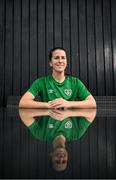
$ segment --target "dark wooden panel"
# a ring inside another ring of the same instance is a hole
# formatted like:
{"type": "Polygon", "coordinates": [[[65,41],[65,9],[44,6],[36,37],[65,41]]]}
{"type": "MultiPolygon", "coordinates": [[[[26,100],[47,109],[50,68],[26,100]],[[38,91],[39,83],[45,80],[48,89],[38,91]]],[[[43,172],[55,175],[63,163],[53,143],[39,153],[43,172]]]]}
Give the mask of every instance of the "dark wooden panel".
{"type": "Polygon", "coordinates": [[[101,95],[105,95],[105,86],[104,71],[105,71],[104,68],[104,61],[103,46],[103,30],[102,25],[103,27],[102,20],[102,1],[100,0],[95,0],[95,33],[96,49],[96,60],[97,76],[97,94],[101,95]]]}
{"type": "Polygon", "coordinates": [[[93,179],[98,179],[98,138],[97,140],[98,136],[98,129],[97,118],[95,118],[90,127],[89,132],[90,149],[90,177],[93,179]]]}
{"type": "Polygon", "coordinates": [[[47,178],[52,179],[54,178],[55,180],[55,176],[54,173],[52,169],[52,162],[50,165],[50,158],[52,157],[50,157],[53,150],[53,146],[52,142],[47,142],[46,145],[47,147],[45,151],[46,151],[45,154],[46,163],[46,167],[47,167],[45,171],[46,171],[46,177],[45,175],[46,180],[47,178]]]}
{"type": "Polygon", "coordinates": [[[22,95],[29,87],[33,80],[39,77],[50,73],[48,54],[50,49],[55,46],[64,46],[67,50],[69,59],[67,72],[74,74],[81,79],[92,93],[94,95],[116,95],[116,61],[115,63],[116,55],[115,48],[116,24],[116,19],[115,21],[116,14],[115,10],[116,8],[116,4],[115,0],[108,0],[104,1],[100,0],[91,1],[81,0],[78,1],[60,0],[61,1],[53,0],[48,1],[44,0],[24,0],[26,1],[18,0],[15,1],[11,0],[1,0],[0,3],[0,70],[1,73],[0,80],[1,89],[0,87],[0,105],[5,105],[6,103],[7,96],[16,95],[22,95]]]}
{"type": "Polygon", "coordinates": [[[38,140],[38,161],[39,159],[38,164],[38,169],[37,176],[40,178],[46,179],[46,173],[47,169],[46,171],[47,166],[44,164],[46,164],[45,161],[46,163],[47,153],[46,155],[47,148],[45,140],[44,142],[38,140]]]}
{"type": "Polygon", "coordinates": [[[27,127],[23,124],[21,124],[20,131],[21,131],[20,140],[20,151],[21,149],[20,153],[21,151],[20,158],[20,177],[23,178],[28,178],[29,161],[29,147],[28,149],[29,145],[29,133],[27,127]]]}
{"type": "Polygon", "coordinates": [[[45,49],[46,45],[45,38],[46,40],[45,29],[45,0],[41,1],[37,1],[38,5],[38,9],[36,10],[38,10],[37,25],[37,38],[38,42],[37,47],[37,62],[38,74],[36,75],[40,76],[45,75],[46,61],[45,62],[46,58],[45,49]]]}
{"type": "Polygon", "coordinates": [[[112,71],[113,73],[112,59],[112,55],[111,40],[111,27],[110,29],[111,23],[110,8],[110,0],[107,0],[103,1],[103,26],[104,42],[104,50],[105,66],[105,79],[106,91],[106,95],[112,95],[113,93],[113,75],[112,71]]]}
{"type": "Polygon", "coordinates": [[[99,169],[98,174],[98,178],[107,178],[107,173],[106,175],[107,169],[107,162],[106,155],[107,155],[106,148],[106,141],[107,143],[106,136],[107,138],[106,131],[106,119],[104,118],[97,118],[98,128],[98,165],[99,169]]]}
{"type": "Polygon", "coordinates": [[[0,105],[1,107],[4,103],[4,73],[5,75],[4,70],[4,44],[5,36],[4,38],[5,34],[4,36],[5,32],[4,26],[5,22],[5,18],[4,5],[5,7],[4,2],[4,0],[3,0],[1,1],[0,2],[0,87],[1,85],[0,91],[0,95],[1,93],[0,98],[0,105]]]}
{"type": "Polygon", "coordinates": [[[13,27],[12,29],[13,25],[13,1],[6,1],[6,15],[5,30],[5,58],[4,56],[5,60],[5,84],[4,88],[5,102],[6,105],[6,99],[8,95],[12,95],[12,69],[13,67],[12,68],[13,63],[12,65],[13,59],[13,38],[12,40],[13,32],[13,27]]]}
{"type": "Polygon", "coordinates": [[[110,123],[108,118],[106,118],[106,119],[106,125],[107,141],[107,178],[113,178],[111,179],[115,178],[115,171],[116,167],[115,158],[115,118],[110,118],[110,119],[110,123]]]}
{"type": "MultiPolygon", "coordinates": [[[[115,129],[114,133],[115,131],[114,136],[115,141],[116,139],[116,120],[115,122],[116,117],[115,119],[116,116],[114,116],[114,131],[115,129]]],[[[116,145],[115,147],[115,161],[116,159],[116,145]]],[[[116,170],[115,172],[115,179],[116,177],[116,170]]],[[[116,168],[116,162],[115,164],[115,170],[116,168]]]]}
{"type": "Polygon", "coordinates": [[[114,95],[116,95],[116,1],[115,0],[111,0],[111,19],[112,17],[111,21],[112,19],[111,23],[112,27],[111,25],[112,31],[112,45],[113,59],[113,73],[114,77],[113,75],[114,83],[113,81],[114,87],[114,95]]]}
{"type": "Polygon", "coordinates": [[[22,43],[21,48],[22,46],[21,53],[21,73],[22,71],[21,78],[21,92],[23,93],[28,89],[29,83],[29,79],[30,73],[29,75],[30,70],[29,65],[29,0],[26,0],[22,2],[22,43]]]}
{"type": "Polygon", "coordinates": [[[12,124],[10,120],[8,121],[7,113],[4,113],[4,122],[2,127],[3,129],[3,137],[2,142],[3,152],[4,160],[2,166],[3,164],[3,178],[12,178],[12,170],[13,170],[11,165],[12,159],[12,154],[13,156],[12,151],[12,124]]]}
{"type": "Polygon", "coordinates": [[[8,96],[7,99],[7,107],[17,107],[18,109],[18,106],[21,96],[8,96]]]}
{"type": "Polygon", "coordinates": [[[30,0],[30,16],[29,14],[30,18],[30,51],[29,49],[30,55],[30,73],[29,71],[30,77],[30,83],[37,78],[37,67],[38,69],[37,64],[37,7],[38,9],[37,4],[37,0],[30,0]]]}
{"type": "Polygon", "coordinates": [[[53,47],[53,0],[48,0],[50,1],[46,1],[46,12],[45,10],[46,16],[46,23],[45,21],[46,25],[46,56],[45,60],[47,61],[45,61],[46,67],[46,74],[49,74],[50,73],[49,58],[48,56],[49,54],[50,49],[54,48],[53,47]]]}
{"type": "Polygon", "coordinates": [[[12,141],[11,145],[12,155],[12,162],[14,163],[11,163],[12,169],[12,179],[13,177],[15,178],[19,178],[20,176],[20,161],[21,153],[20,149],[21,135],[20,133],[21,125],[20,126],[21,122],[20,119],[18,117],[18,112],[17,115],[17,119],[16,117],[16,116],[15,116],[11,118],[10,117],[7,119],[12,125],[11,139],[12,141]]]}
{"type": "Polygon", "coordinates": [[[54,29],[54,42],[53,43],[55,47],[61,47],[62,45],[62,28],[61,30],[62,24],[62,17],[61,4],[61,0],[57,1],[59,0],[54,0],[54,4],[53,11],[54,12],[53,17],[54,23],[53,21],[54,25],[53,27],[54,29]]]}
{"type": "Polygon", "coordinates": [[[88,64],[88,79],[89,83],[88,86],[90,91],[94,96],[96,93],[97,89],[96,74],[97,70],[96,72],[96,66],[95,51],[95,31],[94,22],[95,18],[94,9],[95,8],[94,5],[94,1],[92,0],[88,1],[87,2],[87,48],[88,64]]]}
{"type": "Polygon", "coordinates": [[[0,109],[0,136],[1,140],[0,153],[0,178],[3,177],[3,168],[4,158],[3,160],[4,155],[3,157],[4,151],[3,145],[4,141],[4,134],[3,130],[4,118],[4,113],[3,109],[0,109]]]}
{"type": "Polygon", "coordinates": [[[68,62],[67,73],[70,73],[70,66],[71,62],[70,55],[70,24],[69,9],[69,0],[63,0],[62,3],[62,37],[63,35],[62,40],[62,44],[64,48],[66,48],[68,56],[68,62]]]}
{"type": "Polygon", "coordinates": [[[71,161],[72,165],[71,165],[72,169],[72,175],[73,173],[72,177],[73,179],[77,179],[81,177],[81,153],[80,148],[81,150],[80,141],[81,140],[78,140],[73,142],[72,155],[71,161]],[[74,163],[75,165],[74,167],[73,165],[74,163]]]}
{"type": "Polygon", "coordinates": [[[20,71],[21,73],[21,65],[20,67],[21,59],[21,0],[17,0],[15,1],[14,2],[14,26],[13,33],[14,31],[13,36],[14,40],[13,40],[14,45],[14,49],[13,53],[14,51],[13,57],[14,55],[13,64],[13,95],[20,95],[20,89],[21,83],[20,85],[21,76],[20,71]]]}
{"type": "Polygon", "coordinates": [[[78,31],[78,5],[76,0],[72,1],[70,1],[70,36],[71,34],[70,39],[71,39],[70,42],[71,40],[70,48],[70,52],[71,54],[70,53],[71,69],[71,74],[77,75],[79,78],[79,56],[78,41],[78,34],[79,36],[78,31]]]}
{"type": "Polygon", "coordinates": [[[79,49],[80,55],[80,78],[87,86],[88,81],[87,83],[87,35],[86,32],[87,34],[86,30],[87,32],[86,25],[86,9],[85,0],[81,1],[82,0],[79,0],[79,45],[80,51],[79,49]]]}
{"type": "Polygon", "coordinates": [[[81,178],[83,179],[91,177],[90,176],[90,157],[89,159],[90,155],[89,152],[90,154],[89,143],[89,133],[87,129],[87,131],[84,135],[81,140],[81,151],[80,149],[81,153],[81,178]]]}
{"type": "Polygon", "coordinates": [[[34,139],[30,133],[29,135],[29,147],[28,145],[29,149],[29,158],[28,156],[29,162],[29,177],[32,178],[37,177],[37,172],[39,171],[38,164],[38,154],[39,152],[37,150],[37,141],[35,140],[34,139]],[[31,155],[31,154],[33,154],[33,161],[31,155]]]}

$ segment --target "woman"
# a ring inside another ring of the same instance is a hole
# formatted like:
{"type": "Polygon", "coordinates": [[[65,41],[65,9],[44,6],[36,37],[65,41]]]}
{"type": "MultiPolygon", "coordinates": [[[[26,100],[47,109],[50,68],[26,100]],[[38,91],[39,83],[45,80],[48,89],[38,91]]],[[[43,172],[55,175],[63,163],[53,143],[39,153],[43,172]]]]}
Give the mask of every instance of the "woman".
{"type": "Polygon", "coordinates": [[[49,61],[50,66],[52,69],[52,75],[45,76],[35,80],[29,89],[22,97],[19,103],[19,107],[22,108],[72,108],[96,108],[96,103],[94,98],[93,97],[82,82],[77,78],[72,76],[69,76],[65,75],[65,71],[67,66],[67,57],[65,48],[57,47],[53,49],[52,49],[49,54],[50,62],[49,61]],[[38,102],[34,100],[36,96],[40,96],[41,98],[41,102],[38,102]]]}

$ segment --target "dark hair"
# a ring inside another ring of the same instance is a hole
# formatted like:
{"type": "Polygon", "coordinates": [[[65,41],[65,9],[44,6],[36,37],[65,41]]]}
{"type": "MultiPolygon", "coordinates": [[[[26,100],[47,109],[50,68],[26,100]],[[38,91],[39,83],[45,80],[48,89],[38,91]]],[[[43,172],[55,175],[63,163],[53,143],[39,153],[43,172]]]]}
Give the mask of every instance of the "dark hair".
{"type": "Polygon", "coordinates": [[[56,48],[51,49],[49,53],[49,60],[51,61],[52,56],[54,51],[59,49],[60,50],[66,51],[65,52],[67,57],[67,54],[66,49],[65,49],[62,47],[54,47],[56,48]]]}

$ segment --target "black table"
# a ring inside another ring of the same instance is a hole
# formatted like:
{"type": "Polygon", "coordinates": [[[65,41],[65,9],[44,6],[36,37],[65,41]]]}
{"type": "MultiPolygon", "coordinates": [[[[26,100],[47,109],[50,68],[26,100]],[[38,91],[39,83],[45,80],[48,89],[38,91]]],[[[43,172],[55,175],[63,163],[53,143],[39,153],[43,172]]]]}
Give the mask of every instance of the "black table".
{"type": "MultiPolygon", "coordinates": [[[[67,148],[69,155],[69,162],[67,168],[64,172],[59,172],[55,171],[51,168],[50,159],[50,154],[52,147],[52,143],[34,138],[27,127],[22,121],[19,115],[19,110],[17,107],[1,108],[0,111],[0,178],[45,178],[43,179],[56,178],[58,179],[63,178],[71,178],[69,179],[78,178],[116,178],[116,124],[116,109],[112,102],[112,105],[105,106],[97,109],[97,113],[95,118],[82,137],[78,139],[67,144],[67,148]]],[[[41,116],[37,118],[39,122],[41,116]]]]}

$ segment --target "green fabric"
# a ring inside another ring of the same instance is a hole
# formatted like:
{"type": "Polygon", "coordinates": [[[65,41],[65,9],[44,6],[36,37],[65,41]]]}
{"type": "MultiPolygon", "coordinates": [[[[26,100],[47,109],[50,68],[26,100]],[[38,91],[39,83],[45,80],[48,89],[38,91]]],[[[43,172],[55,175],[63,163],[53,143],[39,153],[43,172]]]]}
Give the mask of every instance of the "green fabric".
{"type": "Polygon", "coordinates": [[[90,122],[83,117],[77,117],[67,118],[62,121],[59,121],[52,118],[48,116],[44,116],[46,117],[41,117],[43,118],[39,120],[41,121],[36,120],[28,127],[31,132],[35,138],[42,140],[49,141],[53,141],[54,138],[59,135],[64,135],[64,136],[68,142],[78,139],[85,133],[87,129],[90,124],[90,122]]]}
{"type": "Polygon", "coordinates": [[[28,91],[32,93],[35,97],[38,96],[40,96],[42,101],[45,102],[47,102],[53,100],[57,98],[62,98],[69,101],[82,100],[84,100],[88,95],[89,97],[90,93],[85,86],[78,78],[70,76],[66,76],[65,80],[61,83],[56,82],[51,75],[48,76],[39,78],[40,79],[35,80],[31,86],[28,91]]]}

